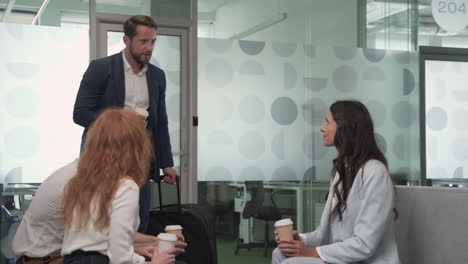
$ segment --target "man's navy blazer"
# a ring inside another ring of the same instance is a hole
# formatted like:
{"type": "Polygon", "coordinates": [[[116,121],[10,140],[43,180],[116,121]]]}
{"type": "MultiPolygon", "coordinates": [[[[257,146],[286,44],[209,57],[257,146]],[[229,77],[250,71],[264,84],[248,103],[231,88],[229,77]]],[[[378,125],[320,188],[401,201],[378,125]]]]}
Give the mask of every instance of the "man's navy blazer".
{"type": "MultiPolygon", "coordinates": [[[[87,130],[100,113],[107,108],[112,107],[124,107],[125,95],[125,79],[122,53],[118,53],[114,55],[92,61],[85,72],[80,85],[74,106],[73,119],[75,123],[85,128],[82,139],[83,144],[86,137],[87,130]]],[[[173,167],[173,161],[172,157],[165,101],[166,80],[163,70],[149,63],[146,74],[149,93],[148,128],[151,132],[154,147],[155,163],[155,167],[163,168],[166,167],[173,167]]],[[[155,169],[153,177],[159,177],[159,171],[155,169]]]]}

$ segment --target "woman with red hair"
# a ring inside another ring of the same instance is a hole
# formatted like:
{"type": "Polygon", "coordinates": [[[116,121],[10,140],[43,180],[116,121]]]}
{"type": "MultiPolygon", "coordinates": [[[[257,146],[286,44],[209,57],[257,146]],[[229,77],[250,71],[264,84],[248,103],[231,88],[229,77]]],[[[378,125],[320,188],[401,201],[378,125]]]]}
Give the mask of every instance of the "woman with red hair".
{"type": "MultiPolygon", "coordinates": [[[[80,158],[76,174],[67,184],[64,191],[64,209],[63,207],[65,233],[62,250],[64,257],[64,263],[113,263],[145,263],[145,258],[135,253],[133,246],[134,238],[139,224],[138,209],[139,191],[141,186],[145,183],[149,172],[152,155],[152,146],[144,118],[132,110],[124,109],[108,109],[101,113],[88,132],[84,150],[80,158]]],[[[175,262],[176,249],[171,249],[158,254],[154,253],[150,263],[156,264],[169,264],[175,262]]]]}

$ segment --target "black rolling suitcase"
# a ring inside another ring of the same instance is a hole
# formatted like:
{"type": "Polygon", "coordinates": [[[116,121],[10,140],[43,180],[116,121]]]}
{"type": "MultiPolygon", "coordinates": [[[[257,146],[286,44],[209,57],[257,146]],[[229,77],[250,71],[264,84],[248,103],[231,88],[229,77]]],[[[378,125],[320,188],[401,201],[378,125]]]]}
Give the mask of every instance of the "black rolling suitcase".
{"type": "Polygon", "coordinates": [[[152,210],[151,209],[148,229],[148,233],[152,235],[157,235],[164,231],[166,225],[181,225],[183,228],[183,233],[187,246],[184,253],[176,258],[189,264],[217,264],[217,254],[215,233],[212,215],[208,209],[196,204],[181,204],[179,180],[177,176],[177,204],[162,206],[161,184],[159,179],[158,186],[160,207],[152,210]]]}

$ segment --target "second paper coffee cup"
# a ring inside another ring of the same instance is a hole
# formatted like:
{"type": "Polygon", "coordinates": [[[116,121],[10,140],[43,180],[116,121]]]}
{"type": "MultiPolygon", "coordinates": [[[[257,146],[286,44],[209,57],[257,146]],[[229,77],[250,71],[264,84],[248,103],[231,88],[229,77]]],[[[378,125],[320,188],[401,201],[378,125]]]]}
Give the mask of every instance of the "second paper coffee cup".
{"type": "Polygon", "coordinates": [[[174,234],[182,234],[182,226],[178,225],[169,225],[165,227],[165,233],[174,234]]]}

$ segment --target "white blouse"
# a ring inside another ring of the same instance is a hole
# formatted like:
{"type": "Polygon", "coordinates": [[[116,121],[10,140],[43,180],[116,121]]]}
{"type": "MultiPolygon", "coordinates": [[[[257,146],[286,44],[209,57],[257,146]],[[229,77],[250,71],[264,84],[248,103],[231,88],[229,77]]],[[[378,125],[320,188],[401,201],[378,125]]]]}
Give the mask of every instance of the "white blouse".
{"type": "Polygon", "coordinates": [[[101,231],[94,230],[94,223],[97,216],[97,210],[92,210],[91,217],[88,226],[76,233],[76,223],[72,223],[71,227],[65,230],[65,233],[62,250],[62,255],[70,254],[74,251],[78,250],[89,251],[96,251],[109,257],[109,263],[114,264],[145,263],[145,258],[135,253],[133,245],[135,234],[139,225],[138,207],[139,195],[139,187],[132,179],[123,180],[111,202],[110,213],[110,222],[109,226],[101,231]]]}
{"type": "Polygon", "coordinates": [[[60,213],[64,185],[75,175],[78,163],[77,159],[56,171],[43,182],[38,189],[30,205],[23,218],[12,242],[12,249],[16,258],[22,256],[26,256],[34,258],[43,257],[53,252],[61,249],[64,233],[59,227],[63,224],[63,218],[60,213]]]}

